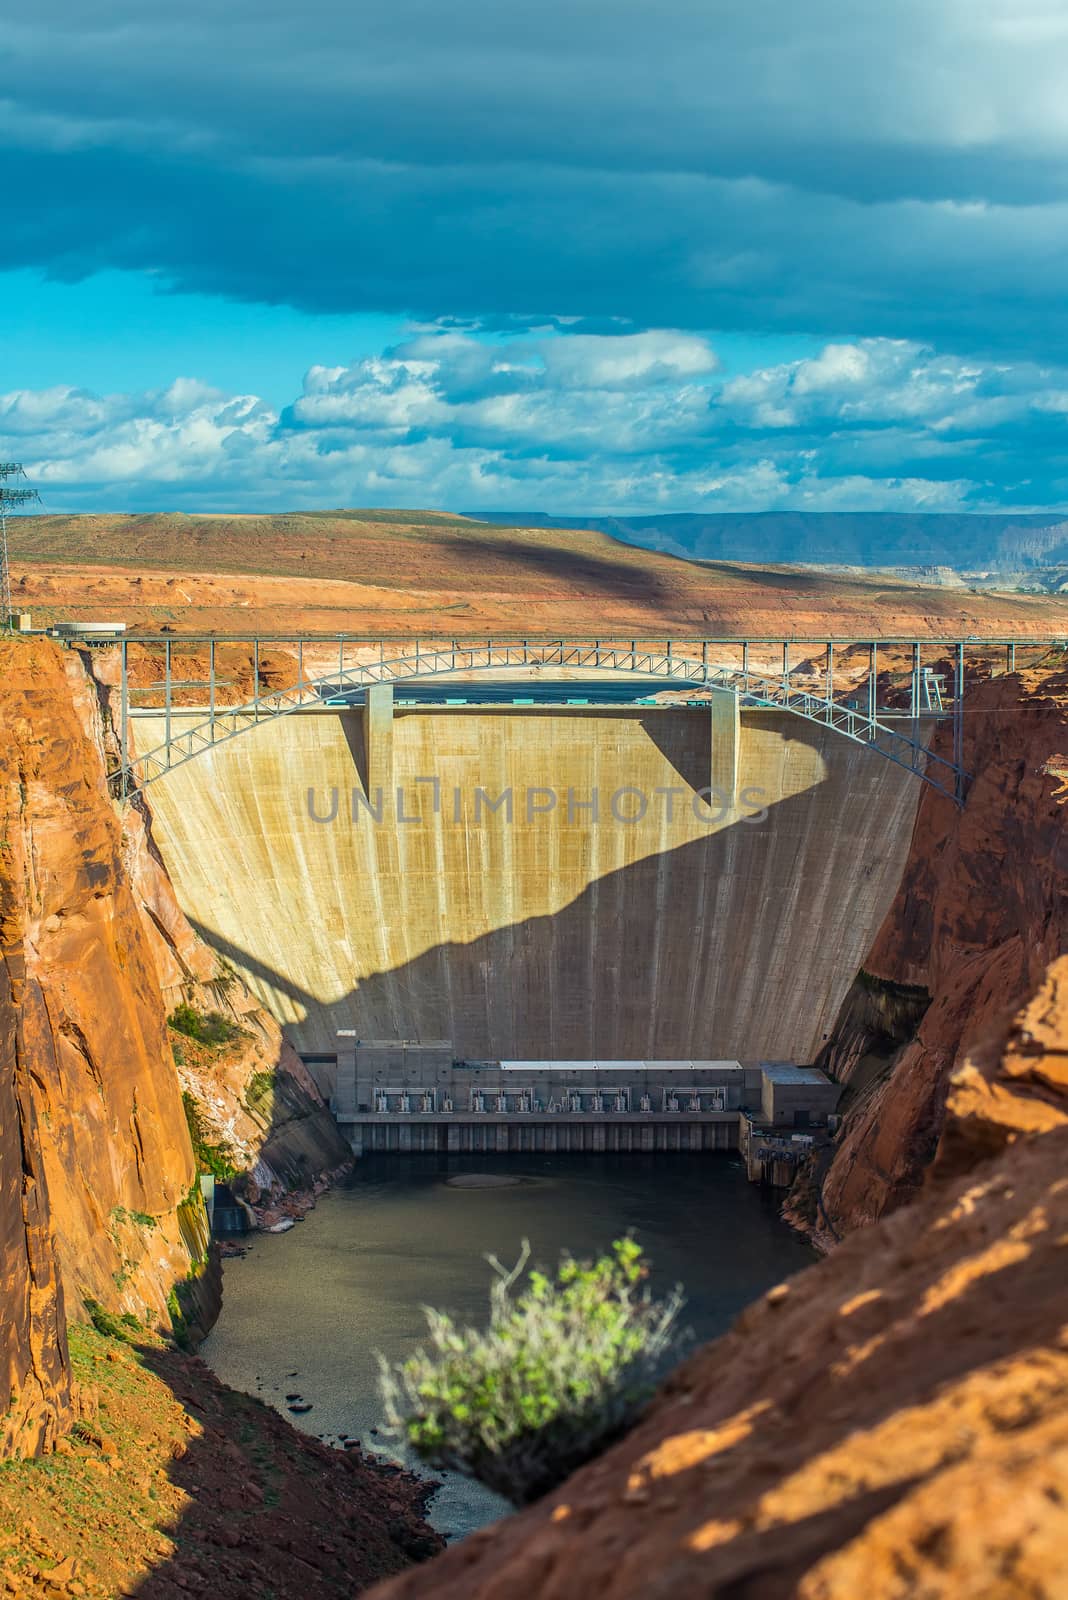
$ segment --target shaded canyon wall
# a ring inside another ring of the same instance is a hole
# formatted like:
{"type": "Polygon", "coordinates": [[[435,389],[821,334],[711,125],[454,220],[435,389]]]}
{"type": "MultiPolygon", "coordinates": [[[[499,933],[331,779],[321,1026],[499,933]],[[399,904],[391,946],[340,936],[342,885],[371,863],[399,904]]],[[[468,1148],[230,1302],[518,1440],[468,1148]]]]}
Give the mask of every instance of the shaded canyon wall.
{"type": "Polygon", "coordinates": [[[952,1078],[969,1055],[1003,1032],[1008,1019],[1039,986],[1050,963],[1068,949],[1068,673],[1030,673],[1001,677],[969,690],[964,762],[972,777],[963,811],[927,789],[921,797],[909,857],[899,891],[863,965],[867,977],[848,996],[820,1063],[847,1085],[844,1126],[827,1170],[808,1173],[791,1200],[791,1215],[825,1245],[893,1210],[917,1193],[942,1133],[952,1078]]]}

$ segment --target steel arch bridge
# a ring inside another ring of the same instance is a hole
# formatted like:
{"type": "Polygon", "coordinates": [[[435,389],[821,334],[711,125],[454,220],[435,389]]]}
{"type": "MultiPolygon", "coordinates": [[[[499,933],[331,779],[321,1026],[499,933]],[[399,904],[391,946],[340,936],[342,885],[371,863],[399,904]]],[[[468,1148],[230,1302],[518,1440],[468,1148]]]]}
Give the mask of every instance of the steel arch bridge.
{"type": "Polygon", "coordinates": [[[951,654],[954,681],[946,693],[940,679],[932,696],[930,678],[921,676],[920,641],[911,641],[910,708],[898,714],[878,707],[876,689],[880,640],[849,641],[850,649],[866,648],[870,656],[867,682],[850,697],[834,689],[834,640],[817,646],[827,654],[822,689],[798,685],[788,661],[792,640],[670,640],[656,643],[517,639],[432,642],[416,641],[387,657],[385,643],[378,641],[379,658],[345,665],[345,648],[359,642],[338,634],[324,641],[339,646],[339,664],[328,672],[305,673],[304,643],[323,648],[323,637],[305,640],[263,636],[240,641],[253,647],[255,695],[241,706],[217,703],[216,647],[222,639],[184,636],[121,643],[119,767],[108,776],[114,795],[124,800],[189,761],[267,721],[316,708],[353,691],[429,677],[531,666],[581,668],[656,678],[687,688],[734,694],[743,706],[778,709],[825,727],[905,768],[934,789],[962,805],[967,776],[962,763],[964,641],[921,641],[951,654]],[[131,697],[148,691],[130,685],[128,651],[134,642],[162,646],[165,676],[150,691],[163,694],[163,705],[150,711],[164,722],[164,741],[142,753],[135,753],[130,739],[131,697]],[[298,680],[289,687],[259,693],[260,645],[296,645],[298,680]],[[192,684],[173,675],[172,645],[207,647],[209,676],[192,684]],[[953,721],[953,755],[950,759],[927,747],[933,722],[941,717],[953,721]],[[782,649],[782,672],[753,671],[749,659],[751,644],[782,649]],[[173,689],[204,688],[207,704],[200,708],[174,707],[173,689]],[[715,659],[729,650],[740,654],[740,665],[715,659]]]}

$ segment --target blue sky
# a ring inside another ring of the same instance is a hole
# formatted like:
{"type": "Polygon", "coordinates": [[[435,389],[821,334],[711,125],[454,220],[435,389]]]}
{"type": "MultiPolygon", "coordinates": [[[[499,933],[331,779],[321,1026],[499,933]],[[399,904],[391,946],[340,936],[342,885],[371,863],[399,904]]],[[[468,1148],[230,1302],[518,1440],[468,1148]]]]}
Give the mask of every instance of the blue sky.
{"type": "Polygon", "coordinates": [[[0,32],[4,221],[0,236],[0,453],[25,461],[51,509],[249,509],[368,504],[587,511],[1044,508],[1068,504],[1068,100],[1068,13],[1061,0],[805,0],[658,0],[519,0],[512,6],[430,0],[308,0],[297,15],[279,0],[187,0],[180,13],[153,0],[39,0],[33,12],[12,6],[0,32]]]}

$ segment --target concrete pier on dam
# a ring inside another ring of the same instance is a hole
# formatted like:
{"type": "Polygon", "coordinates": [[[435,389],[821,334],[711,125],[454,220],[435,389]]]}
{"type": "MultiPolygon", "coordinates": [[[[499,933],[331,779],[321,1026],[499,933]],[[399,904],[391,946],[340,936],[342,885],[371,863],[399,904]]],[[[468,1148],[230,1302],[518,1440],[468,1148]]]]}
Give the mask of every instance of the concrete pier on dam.
{"type": "MultiPolygon", "coordinates": [[[[375,727],[375,707],[320,707],[265,722],[173,770],[148,791],[155,836],[185,911],[206,938],[238,968],[331,1095],[335,1090],[338,1033],[378,1040],[449,1040],[462,1059],[724,1059],[813,1061],[900,881],[920,786],[914,775],[831,730],[778,710],[742,709],[732,749],[713,739],[713,714],[686,707],[427,707],[395,710],[375,727]],[[709,804],[698,795],[734,765],[735,804],[709,804]],[[495,800],[510,790],[512,810],[477,803],[477,790],[495,800]]],[[[160,741],[164,714],[142,712],[132,722],[138,749],[160,741]]]]}

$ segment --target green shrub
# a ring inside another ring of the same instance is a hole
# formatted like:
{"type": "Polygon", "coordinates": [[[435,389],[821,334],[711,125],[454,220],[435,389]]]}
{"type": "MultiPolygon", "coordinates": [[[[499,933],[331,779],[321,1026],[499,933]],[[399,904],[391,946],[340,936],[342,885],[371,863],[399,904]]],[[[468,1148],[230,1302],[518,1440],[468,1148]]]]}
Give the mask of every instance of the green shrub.
{"type": "Polygon", "coordinates": [[[132,1331],[139,1330],[140,1326],[137,1318],[131,1313],[116,1314],[108,1311],[96,1300],[88,1297],[83,1301],[86,1311],[93,1326],[100,1335],[129,1343],[133,1342],[132,1331]]]}
{"type": "Polygon", "coordinates": [[[173,1030],[197,1042],[210,1046],[219,1047],[230,1042],[239,1036],[242,1031],[239,1027],[221,1013],[214,1011],[205,1015],[198,1012],[188,1003],[180,1003],[168,1019],[169,1025],[173,1030]]]}
{"type": "Polygon", "coordinates": [[[258,1109],[264,1109],[263,1102],[268,1101],[272,1095],[275,1088],[275,1073],[263,1070],[252,1075],[246,1087],[244,1095],[244,1103],[249,1112],[254,1112],[258,1109]]]}
{"type": "Polygon", "coordinates": [[[171,1323],[172,1334],[175,1342],[180,1349],[188,1349],[190,1344],[190,1338],[185,1316],[176,1287],[169,1291],[166,1303],[168,1313],[171,1323]]]}
{"type": "MultiPolygon", "coordinates": [[[[208,1139],[195,1097],[188,1091],[183,1091],[182,1100],[194,1155],[200,1172],[210,1173],[220,1182],[227,1183],[235,1177],[237,1172],[232,1148],[224,1142],[214,1146],[208,1139]]],[[[199,1196],[199,1183],[195,1187],[199,1196]]]]}
{"type": "Polygon", "coordinates": [[[148,1213],[137,1211],[131,1211],[121,1206],[114,1206],[111,1212],[111,1225],[109,1229],[109,1234],[113,1232],[115,1225],[132,1224],[144,1229],[155,1229],[158,1225],[158,1219],[148,1213]]]}
{"type": "Polygon", "coordinates": [[[511,1272],[489,1257],[496,1276],[490,1292],[490,1320],[487,1330],[458,1329],[448,1316],[425,1307],[430,1346],[394,1367],[379,1356],[381,1389],[390,1431],[403,1438],[429,1465],[464,1472],[521,1506],[543,1495],[626,1430],[647,1400],[656,1376],[684,1342],[677,1323],[683,1300],[678,1288],[664,1301],[655,1301],[644,1283],[647,1273],[640,1246],[627,1237],[595,1261],[582,1263],[564,1255],[554,1280],[534,1270],[519,1294],[512,1293],[530,1258],[527,1240],[511,1272]]]}

